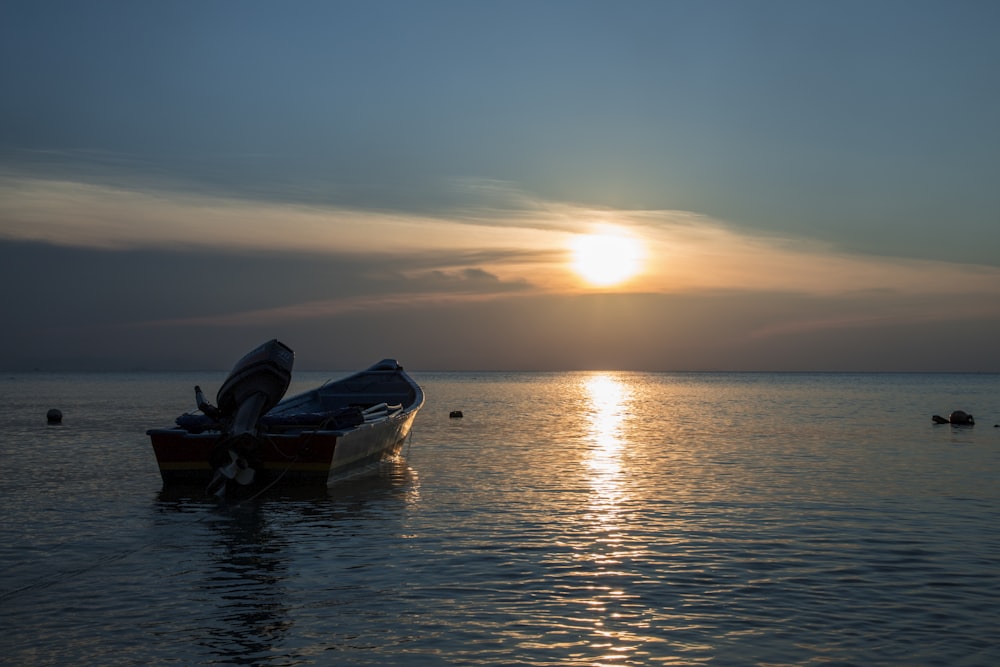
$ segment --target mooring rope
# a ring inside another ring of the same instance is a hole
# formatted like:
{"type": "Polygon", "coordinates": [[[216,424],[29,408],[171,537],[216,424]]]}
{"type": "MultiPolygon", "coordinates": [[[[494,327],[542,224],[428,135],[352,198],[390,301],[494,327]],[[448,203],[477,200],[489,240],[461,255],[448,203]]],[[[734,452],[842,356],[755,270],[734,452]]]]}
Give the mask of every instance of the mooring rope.
{"type": "Polygon", "coordinates": [[[149,546],[144,544],[142,547],[105,555],[98,558],[93,562],[87,565],[72,569],[60,571],[19,587],[0,592],[0,602],[4,601],[19,594],[38,589],[43,589],[94,570],[109,564],[123,559],[149,546]]]}

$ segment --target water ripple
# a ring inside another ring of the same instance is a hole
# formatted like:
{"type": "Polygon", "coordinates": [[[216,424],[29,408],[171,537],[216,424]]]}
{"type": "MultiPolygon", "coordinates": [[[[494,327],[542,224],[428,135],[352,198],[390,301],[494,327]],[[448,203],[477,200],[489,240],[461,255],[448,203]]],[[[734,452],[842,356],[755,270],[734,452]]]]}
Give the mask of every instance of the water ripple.
{"type": "MultiPolygon", "coordinates": [[[[129,408],[120,421],[91,419],[85,428],[45,430],[9,414],[17,440],[0,444],[5,470],[19,471],[0,482],[6,518],[0,523],[4,636],[0,650],[13,664],[444,665],[1000,665],[994,634],[1000,623],[1000,439],[987,428],[956,435],[923,422],[954,390],[935,377],[582,374],[434,375],[425,384],[430,402],[416,425],[412,450],[404,460],[383,466],[377,475],[316,493],[276,491],[246,503],[218,503],[190,490],[157,493],[156,472],[129,408]],[[858,416],[875,400],[891,404],[878,425],[858,416]],[[465,410],[464,420],[447,419],[456,407],[465,410]]],[[[123,382],[90,378],[80,394],[89,410],[119,409],[94,397],[122,395],[123,382]]],[[[152,412],[173,413],[156,400],[159,384],[136,385],[126,387],[152,412]]],[[[979,378],[981,396],[995,396],[1000,381],[979,378]]]]}

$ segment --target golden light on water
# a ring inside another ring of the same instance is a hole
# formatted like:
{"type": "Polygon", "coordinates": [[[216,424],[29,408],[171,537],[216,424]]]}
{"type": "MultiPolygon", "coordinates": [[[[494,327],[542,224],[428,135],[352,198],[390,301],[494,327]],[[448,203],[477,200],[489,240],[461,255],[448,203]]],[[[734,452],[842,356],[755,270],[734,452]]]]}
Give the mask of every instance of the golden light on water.
{"type": "Polygon", "coordinates": [[[613,483],[615,478],[621,471],[620,451],[622,447],[620,432],[627,396],[627,387],[620,381],[608,374],[600,374],[589,377],[585,385],[591,404],[592,451],[587,463],[594,473],[592,483],[597,491],[608,490],[604,488],[613,483]]]}
{"type": "Polygon", "coordinates": [[[575,236],[571,243],[572,257],[572,269],[584,280],[594,287],[611,287],[622,283],[636,276],[642,271],[645,254],[645,248],[643,242],[623,228],[613,225],[600,225],[593,233],[575,236]]]}
{"type": "Polygon", "coordinates": [[[623,664],[642,651],[644,645],[662,640],[641,631],[649,628],[634,612],[635,593],[625,590],[619,578],[624,561],[634,556],[637,547],[629,537],[628,508],[631,502],[626,482],[628,440],[626,432],[634,398],[630,384],[614,374],[600,373],[588,376],[584,382],[585,395],[589,401],[589,449],[584,463],[589,470],[590,501],[586,519],[591,543],[584,558],[599,568],[597,578],[591,585],[591,596],[585,600],[593,626],[590,639],[590,647],[601,652],[601,656],[594,664],[602,665],[623,664]]]}
{"type": "Polygon", "coordinates": [[[590,422],[591,444],[586,463],[590,471],[589,482],[592,492],[588,518],[591,523],[591,532],[600,547],[588,555],[595,562],[608,565],[618,563],[623,527],[620,516],[624,493],[622,486],[624,441],[621,435],[622,424],[626,415],[629,393],[627,386],[612,375],[600,374],[589,377],[585,385],[591,404],[590,422]]]}

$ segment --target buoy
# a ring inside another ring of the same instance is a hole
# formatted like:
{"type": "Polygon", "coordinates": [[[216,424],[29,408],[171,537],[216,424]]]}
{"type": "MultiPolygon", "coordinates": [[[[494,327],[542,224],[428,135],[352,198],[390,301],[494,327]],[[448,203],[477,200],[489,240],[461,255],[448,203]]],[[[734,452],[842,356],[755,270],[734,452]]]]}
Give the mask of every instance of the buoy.
{"type": "Polygon", "coordinates": [[[952,412],[949,418],[950,424],[973,425],[976,424],[972,415],[961,410],[957,410],[952,412]]]}
{"type": "Polygon", "coordinates": [[[463,417],[463,413],[459,410],[454,410],[456,411],[451,411],[449,415],[450,418],[461,418],[463,417]]]}
{"type": "Polygon", "coordinates": [[[62,414],[60,410],[54,408],[47,411],[47,420],[49,424],[61,424],[62,420],[62,414]]]}
{"type": "Polygon", "coordinates": [[[940,424],[966,425],[970,426],[976,424],[972,415],[961,410],[956,410],[951,413],[947,419],[938,415],[933,415],[932,419],[935,423],[940,424]]]}

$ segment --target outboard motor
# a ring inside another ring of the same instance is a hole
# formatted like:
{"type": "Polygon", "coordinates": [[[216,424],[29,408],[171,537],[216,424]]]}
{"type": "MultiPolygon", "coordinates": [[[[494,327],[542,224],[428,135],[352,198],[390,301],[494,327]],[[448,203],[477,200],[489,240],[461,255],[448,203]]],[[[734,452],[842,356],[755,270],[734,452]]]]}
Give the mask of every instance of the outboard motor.
{"type": "Polygon", "coordinates": [[[289,386],[294,358],[294,352],[276,339],[272,339],[247,354],[237,362],[217,394],[218,408],[224,418],[232,418],[229,434],[236,436],[246,433],[254,433],[259,419],[279,402],[289,386]]]}
{"type": "Polygon", "coordinates": [[[289,386],[294,358],[294,352],[278,340],[272,339],[251,351],[238,361],[217,394],[217,408],[206,401],[200,387],[195,386],[197,406],[207,415],[225,423],[225,436],[209,461],[216,472],[208,488],[209,492],[222,493],[226,480],[234,480],[241,484],[250,484],[255,476],[252,462],[259,419],[281,400],[289,386]]]}

